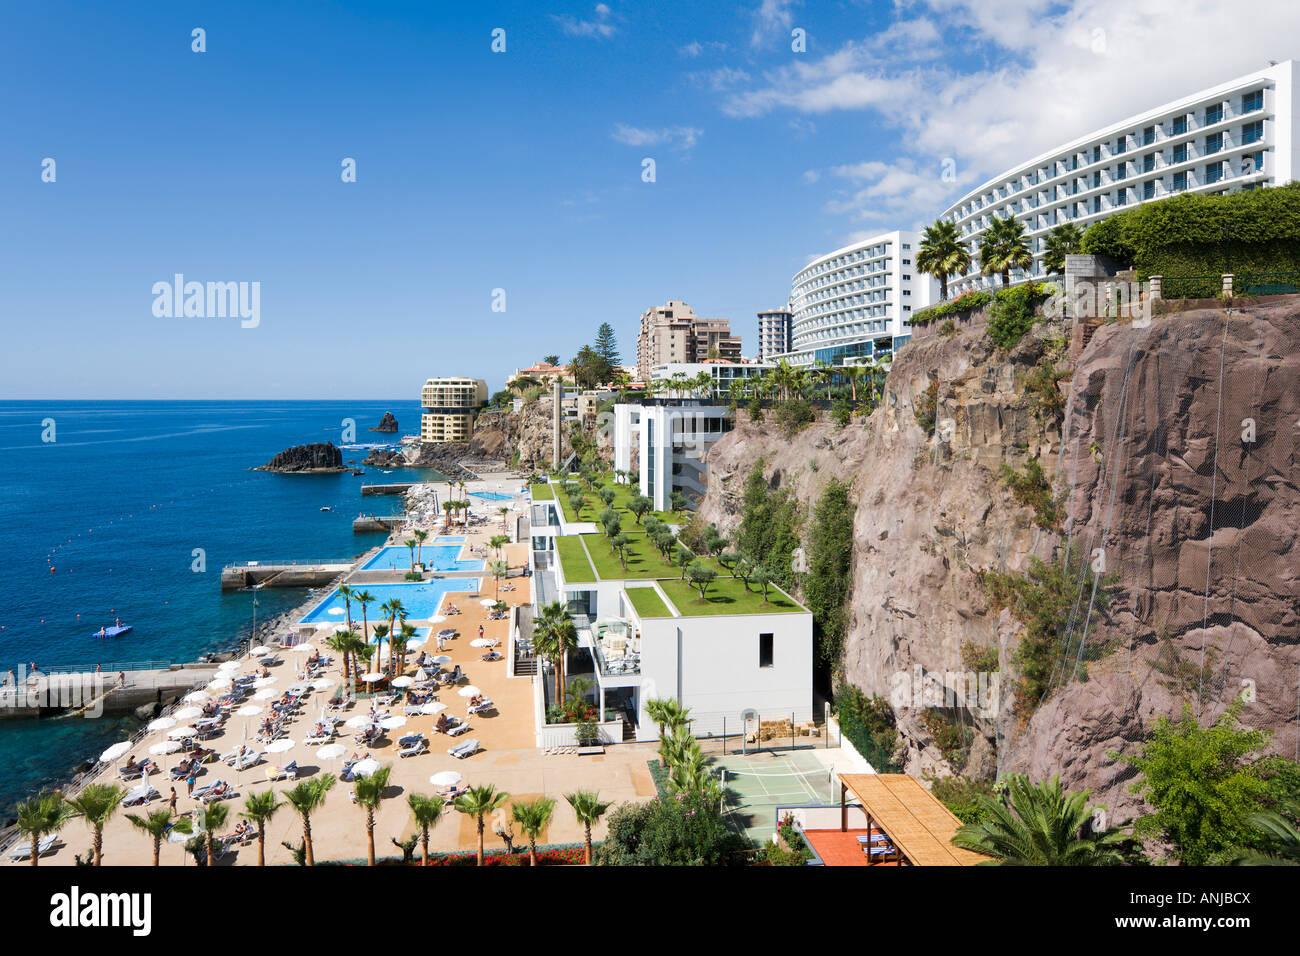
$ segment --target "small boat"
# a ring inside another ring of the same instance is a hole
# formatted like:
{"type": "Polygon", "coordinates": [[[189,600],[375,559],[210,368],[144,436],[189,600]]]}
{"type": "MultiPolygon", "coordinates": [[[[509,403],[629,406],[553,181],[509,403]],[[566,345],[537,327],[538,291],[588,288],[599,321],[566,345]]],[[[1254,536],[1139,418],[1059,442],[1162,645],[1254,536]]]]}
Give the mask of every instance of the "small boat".
{"type": "Polygon", "coordinates": [[[332,506],[322,506],[319,510],[322,512],[328,512],[332,511],[332,506]]]}
{"type": "Polygon", "coordinates": [[[125,624],[102,628],[91,636],[102,638],[114,638],[119,637],[131,632],[133,629],[133,625],[125,624]]]}

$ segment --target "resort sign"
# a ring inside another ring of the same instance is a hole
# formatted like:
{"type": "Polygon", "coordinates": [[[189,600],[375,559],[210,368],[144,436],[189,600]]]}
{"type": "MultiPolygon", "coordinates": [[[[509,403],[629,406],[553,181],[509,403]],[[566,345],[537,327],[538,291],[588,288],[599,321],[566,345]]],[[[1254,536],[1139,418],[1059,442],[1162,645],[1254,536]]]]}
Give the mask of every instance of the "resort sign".
{"type": "Polygon", "coordinates": [[[177,273],[171,282],[160,281],[153,284],[152,293],[155,297],[152,309],[154,316],[160,318],[214,318],[239,317],[243,328],[256,328],[260,323],[260,282],[209,282],[185,281],[184,275],[177,273]]]}

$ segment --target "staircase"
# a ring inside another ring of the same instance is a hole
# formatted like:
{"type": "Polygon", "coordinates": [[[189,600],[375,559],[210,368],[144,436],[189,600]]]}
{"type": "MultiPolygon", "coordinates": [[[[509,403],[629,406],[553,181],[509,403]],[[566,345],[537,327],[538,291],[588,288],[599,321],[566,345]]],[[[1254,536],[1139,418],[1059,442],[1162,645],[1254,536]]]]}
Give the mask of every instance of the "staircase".
{"type": "Polygon", "coordinates": [[[623,727],[622,742],[634,742],[636,738],[636,726],[625,718],[622,725],[623,727]]]}

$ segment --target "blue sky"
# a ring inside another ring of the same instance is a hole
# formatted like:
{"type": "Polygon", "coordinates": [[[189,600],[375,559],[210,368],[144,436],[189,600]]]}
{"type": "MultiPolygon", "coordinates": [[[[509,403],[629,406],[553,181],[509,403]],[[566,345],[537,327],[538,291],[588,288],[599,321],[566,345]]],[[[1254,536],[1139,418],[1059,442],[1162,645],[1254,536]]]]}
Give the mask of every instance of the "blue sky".
{"type": "Polygon", "coordinates": [[[1261,18],[1295,37],[1294,11],[1267,1],[1243,25],[1220,25],[1212,5],[1158,1],[835,3],[607,3],[132,3],[95,10],[56,2],[8,6],[0,33],[0,217],[0,311],[5,337],[0,398],[384,398],[414,396],[430,374],[476,374],[496,388],[513,369],[554,351],[566,359],[607,320],[631,363],[639,313],[670,298],[685,299],[701,314],[726,316],[754,352],[757,310],[784,304],[791,275],[808,259],[864,234],[929,222],[955,196],[1020,158],[1184,92],[1258,68],[1290,51],[1261,49],[1261,18]],[[260,325],[247,329],[233,319],[155,317],[152,286],[178,272],[188,280],[261,282],[260,325]],[[1150,52],[1154,41],[1184,43],[1189,56],[1175,69],[1150,52]],[[357,183],[340,182],[342,158],[357,160],[357,183]],[[191,52],[192,28],[206,29],[207,53],[191,52]],[[506,29],[506,53],[490,51],[492,29],[506,29]],[[641,182],[642,158],[656,160],[656,182],[641,182]],[[806,53],[791,51],[794,28],[807,31],[806,53]],[[957,182],[939,178],[946,157],[957,162],[957,182]],[[56,161],[56,182],[40,181],[44,158],[56,161]],[[490,310],[496,288],[506,290],[506,312],[490,310]]]}

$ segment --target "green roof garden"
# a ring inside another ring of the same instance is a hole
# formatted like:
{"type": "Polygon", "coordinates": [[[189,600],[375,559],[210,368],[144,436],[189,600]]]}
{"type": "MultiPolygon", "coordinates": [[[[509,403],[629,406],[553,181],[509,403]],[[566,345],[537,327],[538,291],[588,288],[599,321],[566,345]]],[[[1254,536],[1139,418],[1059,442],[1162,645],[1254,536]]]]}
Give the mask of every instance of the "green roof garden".
{"type": "Polygon", "coordinates": [[[551,485],[542,483],[531,485],[529,489],[532,497],[534,501],[550,500],[554,500],[555,495],[551,485]]]}
{"type": "MultiPolygon", "coordinates": [[[[643,533],[625,530],[631,541],[625,549],[626,568],[610,545],[610,539],[602,533],[588,533],[580,536],[584,542],[592,564],[600,579],[604,581],[658,579],[670,576],[680,577],[680,568],[671,561],[666,561],[650,539],[643,533]]],[[[721,575],[726,573],[714,558],[700,556],[698,559],[721,575]]]]}
{"type": "Polygon", "coordinates": [[[747,590],[743,581],[723,572],[706,588],[706,597],[702,600],[698,589],[689,583],[679,579],[659,580],[658,584],[682,616],[761,614],[807,611],[807,610],[774,585],[769,585],[766,602],[759,586],[753,585],[747,590]]]}
{"type": "Polygon", "coordinates": [[[556,550],[562,567],[565,581],[569,583],[593,583],[598,580],[580,536],[560,536],[555,539],[556,550]]]}
{"type": "MultiPolygon", "coordinates": [[[[596,493],[583,488],[582,497],[587,501],[580,514],[574,512],[562,485],[549,485],[555,500],[559,501],[566,522],[597,522],[597,516],[606,506],[596,493]]],[[[608,487],[616,493],[610,506],[619,512],[626,530],[632,531],[639,527],[639,522],[628,507],[632,499],[638,496],[640,490],[634,485],[615,482],[611,475],[605,475],[598,484],[596,488],[608,487]]],[[[669,524],[685,524],[690,518],[690,513],[670,511],[661,512],[652,510],[643,515],[641,520],[652,515],[669,524]]],[[[581,483],[581,479],[575,477],[570,479],[581,483]]]]}
{"type": "Polygon", "coordinates": [[[673,613],[657,592],[652,586],[626,588],[625,592],[631,604],[641,618],[661,618],[672,617],[673,613]]]}

